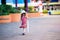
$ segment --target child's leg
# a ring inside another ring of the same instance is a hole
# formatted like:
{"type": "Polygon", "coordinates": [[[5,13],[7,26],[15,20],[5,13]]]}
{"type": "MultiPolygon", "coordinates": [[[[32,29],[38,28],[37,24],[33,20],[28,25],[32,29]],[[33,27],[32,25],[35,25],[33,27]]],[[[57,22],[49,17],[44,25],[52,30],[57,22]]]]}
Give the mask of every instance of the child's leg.
{"type": "Polygon", "coordinates": [[[25,35],[26,31],[24,27],[23,29],[23,31],[22,35],[25,35]]]}
{"type": "Polygon", "coordinates": [[[27,31],[29,34],[29,21],[27,19],[27,31]]]}
{"type": "Polygon", "coordinates": [[[27,32],[26,31],[24,27],[23,29],[23,33],[27,32]]]}

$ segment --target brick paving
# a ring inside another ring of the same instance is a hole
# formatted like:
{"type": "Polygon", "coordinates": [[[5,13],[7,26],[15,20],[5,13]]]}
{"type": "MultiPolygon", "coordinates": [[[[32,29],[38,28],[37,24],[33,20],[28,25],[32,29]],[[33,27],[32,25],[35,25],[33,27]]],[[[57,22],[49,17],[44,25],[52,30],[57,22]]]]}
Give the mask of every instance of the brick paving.
{"type": "Polygon", "coordinates": [[[30,33],[27,34],[23,36],[24,35],[21,35],[22,31],[23,30],[19,28],[20,25],[20,21],[19,23],[14,22],[16,23],[12,23],[0,24],[0,40],[60,40],[60,15],[51,15],[49,16],[43,16],[36,18],[30,18],[29,21],[30,33]]]}

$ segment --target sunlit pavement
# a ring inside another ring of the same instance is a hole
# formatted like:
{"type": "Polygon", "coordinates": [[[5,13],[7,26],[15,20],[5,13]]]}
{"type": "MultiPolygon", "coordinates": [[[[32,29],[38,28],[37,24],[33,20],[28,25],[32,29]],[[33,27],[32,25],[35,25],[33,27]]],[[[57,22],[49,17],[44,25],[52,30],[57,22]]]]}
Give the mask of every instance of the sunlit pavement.
{"type": "Polygon", "coordinates": [[[30,29],[30,32],[27,34],[23,36],[22,34],[21,36],[22,31],[23,30],[19,28],[20,24],[20,22],[18,23],[12,23],[0,24],[0,40],[60,40],[60,15],[51,15],[47,16],[43,16],[36,18],[30,18],[29,21],[30,27],[29,25],[30,29]]]}

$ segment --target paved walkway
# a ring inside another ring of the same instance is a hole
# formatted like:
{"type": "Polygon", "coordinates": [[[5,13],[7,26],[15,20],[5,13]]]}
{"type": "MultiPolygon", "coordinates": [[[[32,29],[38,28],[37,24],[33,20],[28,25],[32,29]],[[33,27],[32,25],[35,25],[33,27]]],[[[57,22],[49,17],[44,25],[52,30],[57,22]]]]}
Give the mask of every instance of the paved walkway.
{"type": "Polygon", "coordinates": [[[25,35],[26,36],[21,35],[22,29],[19,28],[20,22],[18,23],[12,23],[0,24],[0,40],[60,40],[60,15],[52,15],[50,16],[45,16],[37,18],[31,18],[29,19],[30,27],[30,33],[25,35]]]}

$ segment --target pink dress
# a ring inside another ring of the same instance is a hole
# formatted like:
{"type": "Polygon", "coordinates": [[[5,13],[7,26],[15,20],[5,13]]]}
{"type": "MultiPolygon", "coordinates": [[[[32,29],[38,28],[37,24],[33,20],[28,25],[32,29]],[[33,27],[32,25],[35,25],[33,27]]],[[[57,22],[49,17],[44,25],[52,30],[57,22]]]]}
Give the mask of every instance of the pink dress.
{"type": "Polygon", "coordinates": [[[22,20],[22,23],[20,27],[21,28],[26,28],[27,26],[27,17],[22,17],[21,22],[22,20]]]}

